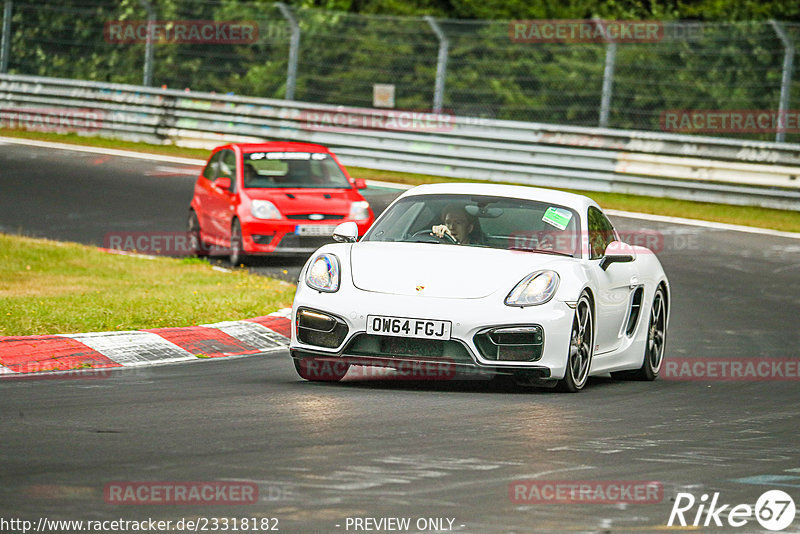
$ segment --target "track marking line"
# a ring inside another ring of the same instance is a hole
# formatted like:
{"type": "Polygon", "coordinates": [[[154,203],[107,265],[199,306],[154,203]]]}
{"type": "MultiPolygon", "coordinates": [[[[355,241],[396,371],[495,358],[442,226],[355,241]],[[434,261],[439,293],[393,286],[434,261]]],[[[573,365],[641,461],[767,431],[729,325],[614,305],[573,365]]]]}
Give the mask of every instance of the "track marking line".
{"type": "Polygon", "coordinates": [[[17,138],[0,137],[0,143],[14,144],[54,149],[64,150],[124,157],[154,161],[159,161],[186,165],[203,166],[206,164],[206,160],[154,154],[118,149],[114,149],[45,141],[30,140],[17,138]]]}
{"type": "MultiPolygon", "coordinates": [[[[0,143],[14,144],[83,152],[118,156],[146,160],[190,165],[203,166],[207,164],[205,160],[136,152],[118,149],[113,149],[44,141],[40,141],[17,138],[0,137],[0,143]]],[[[622,217],[664,222],[733,231],[800,239],[800,233],[794,232],[786,232],[747,226],[675,217],[614,210],[603,210],[609,215],[622,217]]],[[[390,182],[367,180],[367,183],[379,187],[385,187],[403,190],[413,187],[406,184],[399,184],[390,182]]]]}
{"type": "Polygon", "coordinates": [[[613,216],[677,224],[703,227],[713,229],[750,233],[796,239],[800,239],[800,233],[774,230],[770,229],[753,227],[693,219],[623,211],[610,209],[602,210],[607,214],[613,216]]]}

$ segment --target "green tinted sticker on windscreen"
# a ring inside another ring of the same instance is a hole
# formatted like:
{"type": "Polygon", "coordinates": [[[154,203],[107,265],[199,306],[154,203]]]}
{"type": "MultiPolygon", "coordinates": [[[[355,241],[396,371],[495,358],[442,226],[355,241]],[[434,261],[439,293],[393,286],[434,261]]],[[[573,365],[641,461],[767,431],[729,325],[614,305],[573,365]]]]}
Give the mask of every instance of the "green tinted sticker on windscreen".
{"type": "Polygon", "coordinates": [[[543,221],[561,230],[565,230],[572,217],[572,213],[568,210],[554,207],[549,207],[542,218],[543,221]]]}

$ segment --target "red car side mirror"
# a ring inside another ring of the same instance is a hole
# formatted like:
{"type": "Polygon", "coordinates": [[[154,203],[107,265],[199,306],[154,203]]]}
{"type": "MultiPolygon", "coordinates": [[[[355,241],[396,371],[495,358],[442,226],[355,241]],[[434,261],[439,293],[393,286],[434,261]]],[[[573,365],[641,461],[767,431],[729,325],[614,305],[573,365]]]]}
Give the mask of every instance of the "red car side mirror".
{"type": "Polygon", "coordinates": [[[354,183],[356,189],[366,189],[367,187],[366,181],[363,179],[356,179],[355,178],[354,183]]]}
{"type": "Polygon", "coordinates": [[[218,177],[214,183],[216,187],[223,190],[230,191],[231,187],[231,179],[228,177],[218,177]]]}

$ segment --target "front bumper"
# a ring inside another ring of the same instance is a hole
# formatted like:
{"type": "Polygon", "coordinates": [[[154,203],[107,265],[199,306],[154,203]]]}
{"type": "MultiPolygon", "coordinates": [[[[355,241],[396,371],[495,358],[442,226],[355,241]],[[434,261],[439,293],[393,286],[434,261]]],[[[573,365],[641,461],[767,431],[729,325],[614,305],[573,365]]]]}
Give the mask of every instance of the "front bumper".
{"type": "MultiPolygon", "coordinates": [[[[242,217],[242,232],[244,252],[249,255],[272,254],[310,254],[323,245],[334,242],[332,236],[332,229],[339,224],[350,220],[346,218],[335,220],[323,220],[319,221],[303,220],[263,220],[250,217],[242,217]],[[298,226],[311,227],[317,227],[321,230],[310,235],[300,235],[297,230],[298,226]]],[[[364,235],[371,224],[371,220],[355,221],[359,229],[359,235],[364,235]]]]}
{"type": "Polygon", "coordinates": [[[505,294],[496,293],[484,298],[474,299],[455,299],[392,295],[359,290],[351,286],[345,291],[334,293],[321,293],[311,290],[301,281],[293,304],[290,352],[294,358],[316,357],[340,359],[352,364],[388,366],[405,362],[428,362],[445,361],[461,371],[513,374],[523,370],[542,379],[562,379],[565,373],[574,310],[565,303],[554,300],[543,305],[520,308],[503,305],[505,294]],[[491,328],[528,327],[541,326],[542,338],[541,356],[530,361],[493,359],[485,356],[487,349],[476,344],[476,335],[491,328]],[[440,348],[434,348],[433,344],[411,338],[366,334],[368,315],[373,315],[451,321],[451,339],[440,348]],[[336,316],[346,327],[346,334],[336,347],[320,346],[319,342],[307,343],[298,337],[297,312],[302,308],[336,316]],[[394,337],[397,341],[380,339],[394,337]]]}

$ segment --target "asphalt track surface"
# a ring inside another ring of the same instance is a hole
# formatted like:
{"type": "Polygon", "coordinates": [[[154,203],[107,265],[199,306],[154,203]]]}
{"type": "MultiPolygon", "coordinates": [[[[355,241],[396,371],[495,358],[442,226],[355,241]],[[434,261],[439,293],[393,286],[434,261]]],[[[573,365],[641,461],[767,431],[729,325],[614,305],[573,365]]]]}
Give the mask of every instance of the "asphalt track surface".
{"type": "MultiPolygon", "coordinates": [[[[763,491],[781,488],[800,504],[800,388],[795,380],[660,380],[650,383],[592,379],[585,390],[575,395],[523,390],[499,381],[431,382],[357,380],[325,385],[300,381],[285,350],[271,355],[112,371],[88,378],[48,379],[41,377],[0,381],[0,528],[4,519],[126,520],[200,518],[277,518],[280,532],[390,532],[386,529],[355,530],[353,518],[411,518],[410,532],[447,532],[416,527],[419,518],[452,518],[452,531],[473,533],[540,532],[657,532],[665,529],[677,493],[718,495],[718,505],[754,504],[763,491]],[[254,481],[259,487],[258,503],[247,505],[122,505],[105,502],[104,487],[114,481],[221,481],[254,481]],[[663,500],[653,504],[553,503],[513,502],[508,492],[512,482],[530,479],[545,481],[657,481],[663,486],[663,500]]],[[[629,219],[613,220],[622,231],[655,230],[664,238],[659,256],[672,284],[672,308],[666,359],[798,358],[800,240],[629,219]]],[[[169,164],[3,144],[0,148],[0,230],[101,245],[108,231],[181,231],[196,170],[169,164]]],[[[700,531],[767,532],[753,517],[741,528],[727,526],[729,508],[719,516],[725,527],[698,527],[700,531]]],[[[257,268],[266,272],[296,272],[300,262],[270,262],[257,268]]],[[[688,524],[695,520],[697,504],[684,514],[688,524]]],[[[800,516],[785,532],[800,532],[800,516]]]]}

